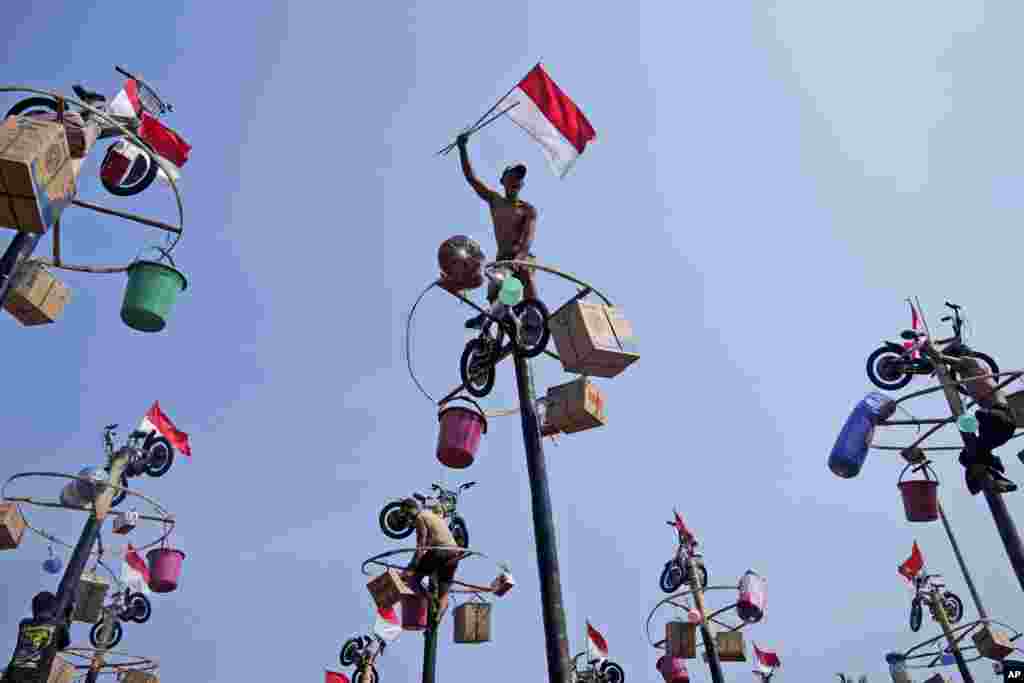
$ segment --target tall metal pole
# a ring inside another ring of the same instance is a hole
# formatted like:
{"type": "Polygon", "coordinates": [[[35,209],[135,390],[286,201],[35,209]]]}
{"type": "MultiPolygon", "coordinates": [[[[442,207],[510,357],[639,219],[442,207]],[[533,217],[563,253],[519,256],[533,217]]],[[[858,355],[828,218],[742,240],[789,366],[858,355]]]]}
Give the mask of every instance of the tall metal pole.
{"type": "Polygon", "coordinates": [[[0,260],[0,307],[4,305],[11,281],[19,265],[31,255],[41,238],[42,234],[23,232],[19,231],[9,244],[0,260]]]}
{"type": "Polygon", "coordinates": [[[710,671],[713,683],[725,683],[716,642],[709,626],[703,599],[703,589],[701,585],[701,578],[702,573],[698,571],[698,564],[692,556],[687,559],[691,587],[696,608],[701,618],[700,626],[710,671]]]}
{"type": "Polygon", "coordinates": [[[978,613],[981,619],[987,620],[988,616],[984,608],[974,583],[971,577],[956,540],[941,503],[942,502],[938,502],[938,511],[951,544],[955,555],[966,582],[970,591],[978,613]]]}
{"type": "MultiPolygon", "coordinates": [[[[1005,550],[1020,586],[1024,591],[1024,547],[1016,527],[1000,494],[995,491],[993,480],[988,471],[979,472],[984,495],[1005,550]]],[[[945,396],[954,417],[958,418],[964,411],[957,385],[950,386],[949,374],[941,355],[930,341],[925,346],[925,351],[932,361],[939,380],[943,385],[945,396]]],[[[972,446],[963,432],[959,432],[965,446],[971,450],[972,446]]]]}
{"type": "Polygon", "coordinates": [[[424,649],[423,662],[422,683],[435,683],[437,651],[437,635],[439,616],[438,586],[434,576],[431,576],[429,583],[428,615],[427,628],[424,633],[424,649]]]}
{"type": "Polygon", "coordinates": [[[543,448],[535,405],[535,396],[529,360],[516,354],[514,360],[523,433],[531,495],[535,538],[537,553],[548,669],[550,683],[570,683],[571,677],[568,649],[568,641],[558,566],[555,531],[543,448]]]}

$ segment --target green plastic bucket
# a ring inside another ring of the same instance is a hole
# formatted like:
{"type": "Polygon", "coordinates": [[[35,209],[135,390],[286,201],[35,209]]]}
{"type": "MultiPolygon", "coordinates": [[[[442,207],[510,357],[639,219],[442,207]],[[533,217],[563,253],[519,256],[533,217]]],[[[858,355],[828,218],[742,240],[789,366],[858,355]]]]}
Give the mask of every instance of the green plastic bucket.
{"type": "Polygon", "coordinates": [[[173,267],[153,261],[137,260],[128,269],[129,278],[121,310],[121,319],[130,328],[144,332],[160,332],[166,325],[168,315],[179,293],[187,288],[187,281],[183,274],[173,267]]]}

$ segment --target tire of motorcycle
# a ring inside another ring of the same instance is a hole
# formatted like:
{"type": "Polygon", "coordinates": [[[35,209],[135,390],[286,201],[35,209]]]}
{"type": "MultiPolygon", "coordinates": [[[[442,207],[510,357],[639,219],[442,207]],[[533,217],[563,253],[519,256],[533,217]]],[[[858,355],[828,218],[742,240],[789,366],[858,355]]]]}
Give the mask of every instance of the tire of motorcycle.
{"type": "Polygon", "coordinates": [[[152,607],[148,598],[143,593],[130,593],[127,602],[128,607],[131,611],[131,619],[134,623],[143,624],[147,622],[150,618],[152,613],[152,607]]]}
{"type": "Polygon", "coordinates": [[[449,526],[457,545],[463,548],[469,548],[469,537],[468,528],[464,519],[459,516],[454,516],[449,526]]]}
{"type": "MultiPolygon", "coordinates": [[[[140,180],[130,185],[119,185],[110,182],[101,175],[101,182],[104,188],[113,195],[124,197],[137,195],[146,190],[151,184],[156,177],[158,170],[157,164],[153,158],[148,155],[145,151],[141,151],[139,156],[146,155],[149,161],[147,170],[140,180]]],[[[113,148],[113,144],[108,150],[108,155],[113,148]]]]}
{"type": "Polygon", "coordinates": [[[93,625],[89,635],[90,641],[94,648],[101,649],[109,649],[117,646],[123,637],[123,628],[120,622],[115,621],[111,630],[111,636],[109,642],[101,642],[99,638],[99,634],[103,624],[102,620],[93,625]]]}
{"type": "Polygon", "coordinates": [[[686,573],[684,568],[674,561],[671,561],[665,565],[659,580],[659,585],[662,591],[670,594],[675,592],[685,583],[686,577],[686,573]]]}
{"type": "Polygon", "coordinates": [[[911,606],[909,624],[912,631],[916,633],[920,630],[922,624],[923,614],[923,610],[921,602],[919,599],[914,599],[911,606]]]}
{"type": "Polygon", "coordinates": [[[468,342],[460,360],[460,377],[467,391],[475,398],[484,398],[491,392],[496,381],[496,370],[493,364],[488,361],[488,367],[480,372],[476,381],[473,380],[469,371],[471,361],[478,356],[487,356],[490,352],[487,344],[479,337],[468,342]],[[483,375],[483,381],[479,380],[479,375],[483,375]]]}
{"type": "Polygon", "coordinates": [[[889,391],[893,391],[901,389],[908,385],[913,378],[913,374],[903,373],[898,379],[888,380],[881,377],[878,371],[878,366],[885,356],[890,356],[893,358],[886,358],[887,361],[898,360],[900,355],[892,349],[888,347],[880,347],[871,353],[867,360],[866,367],[866,371],[870,381],[878,388],[889,391]]]}
{"type": "Polygon", "coordinates": [[[409,522],[408,518],[402,510],[402,503],[399,501],[394,501],[384,506],[379,515],[379,525],[383,533],[390,538],[398,540],[406,538],[412,534],[415,529],[409,522]]]}
{"type": "Polygon", "coordinates": [[[943,595],[943,606],[947,614],[947,618],[951,624],[956,624],[963,618],[964,612],[964,606],[962,601],[958,596],[951,592],[945,592],[943,595]]]}
{"type": "Polygon", "coordinates": [[[512,335],[512,341],[516,353],[526,358],[532,358],[541,354],[546,348],[550,338],[549,313],[546,307],[541,301],[534,299],[527,299],[514,306],[512,310],[515,315],[520,318],[527,315],[540,319],[542,326],[540,336],[529,344],[524,344],[516,335],[512,335]]]}
{"type": "Polygon", "coordinates": [[[342,667],[347,667],[354,664],[359,651],[361,650],[360,644],[356,638],[351,638],[345,642],[340,651],[339,660],[342,667]]]}
{"type": "Polygon", "coordinates": [[[174,458],[174,450],[171,444],[165,437],[157,436],[157,432],[153,432],[146,440],[143,447],[145,454],[145,470],[148,475],[155,478],[160,477],[167,473],[173,464],[174,458]]]}
{"type": "Polygon", "coordinates": [[[46,97],[30,97],[18,102],[9,109],[4,117],[21,115],[34,108],[38,108],[48,110],[55,113],[59,110],[56,100],[46,97]]]}
{"type": "Polygon", "coordinates": [[[604,683],[624,683],[625,676],[624,671],[621,666],[613,662],[605,661],[600,668],[600,674],[604,683]]]}
{"type": "Polygon", "coordinates": [[[376,666],[371,666],[369,672],[365,672],[361,670],[355,671],[353,678],[353,683],[379,683],[379,676],[375,667],[376,666]]]}

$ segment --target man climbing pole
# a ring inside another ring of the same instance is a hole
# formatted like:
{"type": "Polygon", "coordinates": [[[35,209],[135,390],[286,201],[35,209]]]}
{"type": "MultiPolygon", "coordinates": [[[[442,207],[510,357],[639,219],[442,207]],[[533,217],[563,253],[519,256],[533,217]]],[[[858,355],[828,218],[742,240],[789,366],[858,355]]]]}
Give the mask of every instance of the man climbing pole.
{"type": "Polygon", "coordinates": [[[56,596],[52,592],[44,591],[33,597],[32,604],[32,617],[20,621],[16,649],[3,677],[3,682],[20,683],[45,683],[49,678],[52,665],[57,652],[66,648],[70,645],[68,620],[70,616],[66,614],[64,620],[59,619],[55,612],[57,604],[56,596]]]}
{"type": "Polygon", "coordinates": [[[404,501],[404,507],[413,518],[417,537],[417,549],[406,570],[406,576],[411,577],[410,584],[414,590],[421,590],[423,577],[436,577],[438,593],[437,621],[440,621],[448,606],[448,596],[462,553],[444,519],[436,512],[423,508],[417,500],[409,498],[404,501]]]}
{"type": "MultiPolygon", "coordinates": [[[[995,391],[995,381],[989,379],[966,382],[964,388],[980,407],[974,412],[978,425],[978,434],[963,433],[965,445],[958,460],[964,466],[966,484],[971,495],[977,495],[982,489],[981,478],[983,472],[987,472],[992,479],[998,493],[1007,493],[1015,491],[1019,488],[1014,482],[1005,476],[1005,468],[1000,458],[993,453],[995,449],[1007,443],[1012,437],[1017,427],[1006,398],[1001,390],[995,391]]],[[[983,376],[987,373],[974,358],[960,359],[964,379],[983,376]]]]}
{"type": "MultiPolygon", "coordinates": [[[[469,133],[462,133],[456,140],[460,156],[462,171],[467,181],[476,193],[489,207],[493,223],[498,252],[497,261],[509,260],[532,261],[536,259],[530,251],[536,230],[537,211],[533,206],[519,198],[527,170],[525,165],[520,163],[506,167],[499,180],[505,191],[504,197],[488,187],[476,177],[468,158],[467,149],[469,133]]],[[[531,271],[528,267],[517,266],[513,268],[514,276],[523,283],[525,298],[538,298],[531,271]]],[[[487,318],[481,314],[467,321],[466,328],[479,329],[487,318]]],[[[487,300],[492,304],[498,296],[498,288],[492,284],[488,289],[487,300]]]]}

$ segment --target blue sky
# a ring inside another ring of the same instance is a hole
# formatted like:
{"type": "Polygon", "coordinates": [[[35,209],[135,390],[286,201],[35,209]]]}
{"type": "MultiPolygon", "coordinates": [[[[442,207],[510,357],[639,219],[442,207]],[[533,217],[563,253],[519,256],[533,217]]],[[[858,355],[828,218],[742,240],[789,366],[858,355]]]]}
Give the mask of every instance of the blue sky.
{"type": "MultiPolygon", "coordinates": [[[[1014,86],[1021,10],[1007,3],[830,3],[782,0],[695,5],[558,3],[249,3],[244,13],[224,3],[159,2],[135,20],[131,3],[18,4],[0,29],[9,83],[67,91],[77,81],[113,95],[119,84],[114,63],[141,73],[178,107],[167,121],[194,145],[182,178],[186,234],[174,256],[191,281],[164,332],[150,336],[128,330],[118,318],[124,275],[61,274],[75,297],[56,326],[29,329],[0,317],[7,362],[1,427],[7,471],[72,470],[100,462],[103,424],[134,425],[155,398],[191,437],[195,456],[160,479],[137,482],[180,519],[173,539],[187,554],[180,591],[156,598],[151,623],[127,628],[122,649],[159,658],[165,680],[319,680],[345,639],[373,623],[361,560],[399,545],[380,534],[375,518],[384,501],[439,482],[479,481],[461,503],[477,549],[510,563],[519,585],[494,610],[494,643],[476,647],[453,645],[450,622],[443,625],[438,676],[456,683],[514,664],[516,679],[540,680],[545,664],[528,487],[518,419],[495,418],[472,470],[447,472],[436,462],[437,412],[409,381],[403,355],[404,319],[416,295],[436,274],[436,246],[451,234],[470,233],[495,255],[486,209],[460,177],[456,158],[432,155],[540,60],[587,114],[599,136],[565,181],[554,178],[533,143],[508,121],[495,123],[469,143],[476,172],[493,186],[505,162],[522,159],[531,167],[523,196],[539,208],[538,259],[592,281],[628,312],[642,344],[642,359],[617,379],[598,381],[607,394],[608,426],[546,444],[570,643],[579,652],[587,616],[602,631],[631,681],[657,677],[642,623],[660,595],[655,580],[675,546],[664,521],[676,505],[703,542],[712,582],[732,583],[750,567],[769,579],[769,615],[746,636],[780,652],[780,680],[822,680],[841,670],[885,680],[884,654],[924,639],[906,628],[910,594],[896,571],[916,537],[928,561],[966,601],[968,595],[940,525],[906,523],[896,487],[899,459],[876,451],[855,481],[836,479],[824,463],[844,418],[870,387],[862,368],[869,352],[910,322],[904,296],[919,295],[934,326],[945,298],[963,304],[976,329],[973,341],[1007,368],[1021,367],[1012,273],[1022,211],[1018,127],[1024,105],[1014,86]]],[[[941,497],[992,617],[1011,622],[1024,605],[982,498],[966,496],[958,464],[940,458],[941,497]]],[[[455,386],[467,310],[435,291],[417,312],[413,360],[423,382],[436,394],[455,386]]],[[[159,233],[73,209],[63,221],[63,258],[93,263],[125,263],[159,233]]],[[[40,569],[46,543],[30,539],[4,557],[2,646],[9,649],[32,594],[56,583],[40,569]]],[[[85,179],[80,196],[171,221],[173,202],[164,190],[121,201],[85,179]]],[[[417,679],[423,641],[406,633],[378,666],[385,682],[417,679]]],[[[82,519],[43,510],[32,520],[71,541],[82,519]]],[[[505,366],[487,407],[514,406],[513,372],[505,366]]],[[[537,390],[572,379],[550,360],[537,360],[537,390]]],[[[557,304],[573,289],[550,278],[539,281],[544,300],[557,304]]],[[[468,580],[493,579],[493,566],[465,564],[468,580]]],[[[730,664],[726,679],[750,681],[748,664],[730,664]]],[[[940,416],[942,403],[924,401],[915,414],[940,416]]],[[[972,665],[977,681],[993,677],[988,662],[972,665]]],[[[1021,466],[1006,446],[1009,474],[1021,480],[1021,466]]],[[[89,629],[77,624],[72,638],[85,643],[89,629]]],[[[694,680],[709,677],[694,661],[694,680]]]]}

